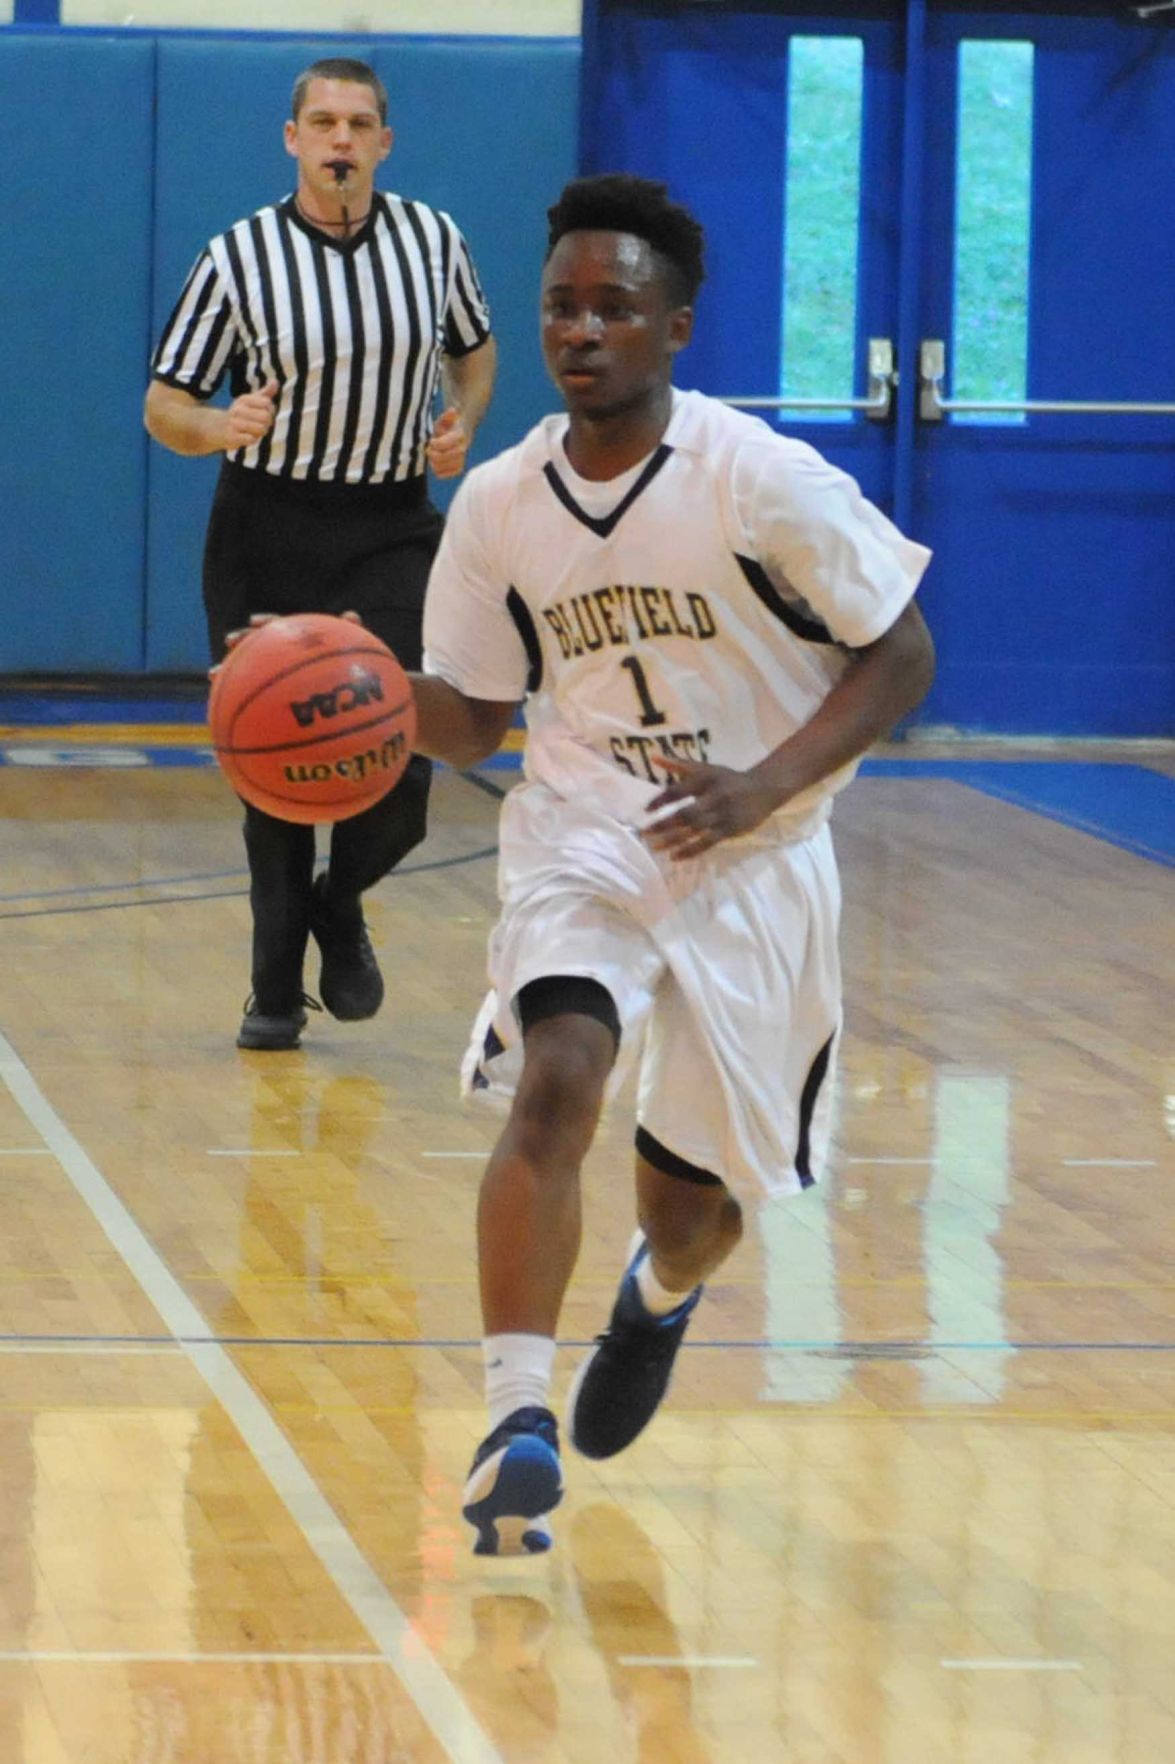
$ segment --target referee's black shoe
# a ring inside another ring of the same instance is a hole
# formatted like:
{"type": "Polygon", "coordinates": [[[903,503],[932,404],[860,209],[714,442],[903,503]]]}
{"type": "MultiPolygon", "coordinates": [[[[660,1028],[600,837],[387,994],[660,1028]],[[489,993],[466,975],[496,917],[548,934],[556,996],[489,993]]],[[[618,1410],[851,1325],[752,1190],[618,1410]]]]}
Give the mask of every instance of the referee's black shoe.
{"type": "Polygon", "coordinates": [[[325,1007],[336,1019],[350,1021],[367,1019],[375,1015],[384,999],[384,984],[358,901],[342,913],[329,899],[327,874],[316,878],[312,896],[310,928],[321,952],[320,993],[325,1007]]]}
{"type": "Polygon", "coordinates": [[[576,1374],[567,1401],[567,1426],[572,1445],[583,1455],[596,1460],[611,1457],[629,1446],[652,1419],[668,1388],[676,1355],[704,1288],[699,1284],[670,1314],[650,1314],[643,1301],[635,1273],[649,1251],[642,1234],[623,1277],[608,1326],[576,1374]]]}
{"type": "Polygon", "coordinates": [[[259,1006],[255,995],[249,995],[236,1042],[238,1048],[260,1051],[284,1051],[299,1048],[301,1033],[307,1022],[307,1007],[317,1010],[322,1009],[317,1000],[303,994],[299,1002],[291,1009],[280,1011],[265,1011],[259,1006]]]}

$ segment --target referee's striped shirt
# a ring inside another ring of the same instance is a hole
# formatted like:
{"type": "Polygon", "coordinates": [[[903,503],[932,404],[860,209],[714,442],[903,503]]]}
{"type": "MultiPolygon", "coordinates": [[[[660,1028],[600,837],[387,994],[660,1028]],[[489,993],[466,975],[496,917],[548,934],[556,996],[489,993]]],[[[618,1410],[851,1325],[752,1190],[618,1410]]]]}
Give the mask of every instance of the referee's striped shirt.
{"type": "Polygon", "coordinates": [[[302,218],[292,197],[262,209],[212,240],[197,259],[153,358],[153,377],[207,400],[228,375],[232,396],[279,381],[275,424],[260,442],[227,454],[235,463],[288,480],[359,485],[408,480],[423,475],[441,356],[459,357],[480,346],[490,334],[489,311],[466,243],[450,216],[423,203],[376,191],[368,219],[348,242],[332,239],[302,218]]]}

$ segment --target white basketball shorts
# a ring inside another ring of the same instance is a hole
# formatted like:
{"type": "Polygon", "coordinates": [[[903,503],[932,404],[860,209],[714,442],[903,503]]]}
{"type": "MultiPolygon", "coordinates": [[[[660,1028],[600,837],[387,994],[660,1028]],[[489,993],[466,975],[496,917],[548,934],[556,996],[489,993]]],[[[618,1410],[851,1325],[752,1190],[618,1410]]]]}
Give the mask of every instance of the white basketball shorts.
{"type": "Polygon", "coordinates": [[[826,1159],[841,999],[838,935],[840,888],[829,828],[792,844],[772,825],[678,865],[649,851],[632,828],[556,795],[542,784],[525,783],[503,805],[499,873],[502,913],[489,941],[490,992],[479,1014],[462,1068],[463,1092],[474,1100],[507,1108],[521,1065],[521,1036],[512,1002],[529,982],[554,975],[590,976],[610,992],[619,1013],[623,1039],[608,1091],[613,1096],[639,1058],[638,1123],[668,1150],[749,1197],[797,1192],[819,1179],[826,1159]]]}

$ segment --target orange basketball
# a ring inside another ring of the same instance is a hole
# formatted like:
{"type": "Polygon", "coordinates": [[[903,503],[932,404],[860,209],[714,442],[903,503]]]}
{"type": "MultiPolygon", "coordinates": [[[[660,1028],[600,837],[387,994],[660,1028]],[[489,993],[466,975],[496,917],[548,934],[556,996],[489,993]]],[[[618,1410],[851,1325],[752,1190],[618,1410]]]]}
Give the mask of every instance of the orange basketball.
{"type": "Polygon", "coordinates": [[[376,636],[352,621],[320,613],[278,617],[250,631],[231,651],[212,679],[208,717],[217,760],[235,791],[250,804],[278,818],[299,823],[335,822],[362,812],[397,784],[408,762],[416,729],[416,709],[410,685],[396,657],[376,636]]]}

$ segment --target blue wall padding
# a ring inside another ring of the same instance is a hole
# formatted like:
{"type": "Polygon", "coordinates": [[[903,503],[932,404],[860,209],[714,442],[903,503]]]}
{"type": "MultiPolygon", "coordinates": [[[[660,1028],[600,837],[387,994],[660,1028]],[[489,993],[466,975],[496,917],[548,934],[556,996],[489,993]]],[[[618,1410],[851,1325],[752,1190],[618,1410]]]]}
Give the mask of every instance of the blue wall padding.
{"type": "MultiPolygon", "coordinates": [[[[571,42],[339,41],[239,42],[167,38],[159,45],[158,174],[152,332],[157,335],[201,246],[210,235],[295,187],[296,168],[281,139],[293,80],[303,67],[325,53],[353,54],[372,63],[388,88],[395,142],[379,184],[449,210],[469,242],[491,306],[501,355],[497,393],[474,450],[479,460],[512,443],[551,406],[553,395],[543,371],[536,338],[537,290],[545,233],[545,211],[573,170],[578,51],[571,42]]],[[[217,469],[216,462],[183,460],[152,446],[149,477],[147,668],[158,671],[204,666],[206,642],[200,599],[200,558],[205,520],[217,469]]],[[[452,488],[433,483],[435,498],[444,507],[452,488]]]]}
{"type": "Polygon", "coordinates": [[[152,44],[145,41],[15,34],[0,41],[0,161],[6,168],[3,269],[0,275],[0,385],[4,394],[0,437],[0,671],[134,671],[141,666],[146,439],[140,421],[144,353],[149,332],[152,44]]]}

